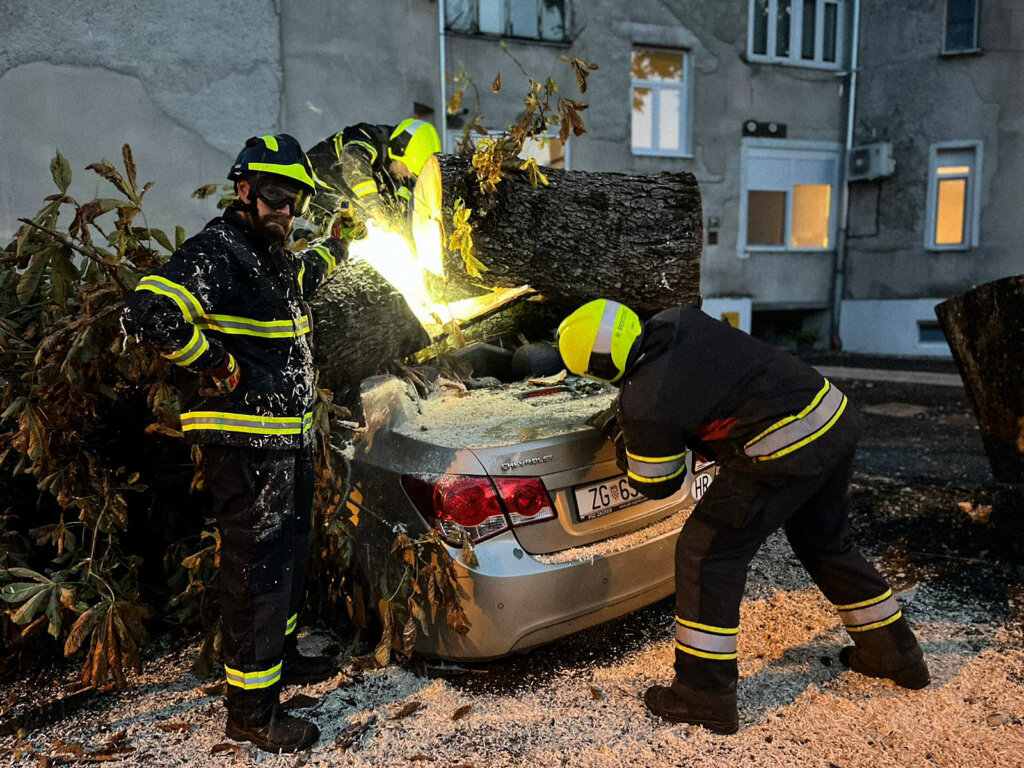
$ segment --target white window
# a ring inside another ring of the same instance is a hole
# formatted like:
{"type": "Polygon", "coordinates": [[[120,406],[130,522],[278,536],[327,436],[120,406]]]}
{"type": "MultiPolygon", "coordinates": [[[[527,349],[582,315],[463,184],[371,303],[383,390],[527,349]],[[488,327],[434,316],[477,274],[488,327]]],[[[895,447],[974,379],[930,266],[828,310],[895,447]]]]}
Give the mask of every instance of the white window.
{"type": "Polygon", "coordinates": [[[947,0],[943,53],[953,53],[974,52],[979,50],[978,33],[978,0],[947,0]]]}
{"type": "Polygon", "coordinates": [[[845,24],[846,0],[750,0],[748,43],[749,60],[821,68],[838,68],[842,65],[843,39],[845,24]]]}
{"type": "Polygon", "coordinates": [[[942,143],[931,147],[925,241],[925,247],[930,250],[967,250],[978,245],[978,219],[980,211],[980,143],[942,143]]]}
{"type": "Polygon", "coordinates": [[[742,194],[740,208],[740,256],[746,256],[753,252],[808,251],[830,251],[835,248],[837,200],[841,152],[838,145],[809,142],[790,142],[783,140],[760,140],[744,142],[742,148],[742,194]]]}
{"type": "Polygon", "coordinates": [[[458,31],[524,38],[561,41],[568,39],[570,0],[447,0],[445,8],[447,28],[458,31]]]}
{"type": "Polygon", "coordinates": [[[631,59],[632,79],[631,97],[632,106],[631,146],[634,154],[669,156],[691,156],[691,73],[690,56],[684,50],[634,46],[631,59]]]}

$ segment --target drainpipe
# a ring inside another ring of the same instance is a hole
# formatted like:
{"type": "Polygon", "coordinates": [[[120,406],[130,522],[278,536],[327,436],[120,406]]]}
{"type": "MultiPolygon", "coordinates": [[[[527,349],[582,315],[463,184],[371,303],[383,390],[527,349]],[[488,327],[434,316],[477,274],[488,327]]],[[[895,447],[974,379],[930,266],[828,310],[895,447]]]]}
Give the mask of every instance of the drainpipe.
{"type": "Polygon", "coordinates": [[[446,151],[447,115],[446,98],[446,38],[445,25],[446,7],[445,0],[438,0],[439,45],[440,77],[440,92],[441,96],[439,133],[441,142],[442,152],[446,151]]]}
{"type": "Polygon", "coordinates": [[[839,340],[839,333],[842,298],[845,286],[849,209],[849,182],[847,177],[849,157],[853,145],[857,89],[861,0],[854,0],[853,25],[851,36],[851,57],[849,74],[845,145],[840,176],[840,218],[833,281],[831,332],[833,340],[839,340]]]}

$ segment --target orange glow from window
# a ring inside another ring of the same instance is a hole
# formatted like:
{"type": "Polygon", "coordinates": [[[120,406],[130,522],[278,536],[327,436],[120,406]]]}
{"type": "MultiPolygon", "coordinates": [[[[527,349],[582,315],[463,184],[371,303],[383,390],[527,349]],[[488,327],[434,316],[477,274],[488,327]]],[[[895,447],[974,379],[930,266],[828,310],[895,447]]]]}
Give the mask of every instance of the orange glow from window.
{"type": "Polygon", "coordinates": [[[831,186],[827,185],[793,185],[793,203],[791,241],[791,248],[827,249],[829,245],[831,186]]]}
{"type": "Polygon", "coordinates": [[[935,240],[936,245],[958,245],[964,243],[965,231],[965,209],[967,184],[966,179],[946,179],[938,182],[938,200],[936,217],[935,240]]]}

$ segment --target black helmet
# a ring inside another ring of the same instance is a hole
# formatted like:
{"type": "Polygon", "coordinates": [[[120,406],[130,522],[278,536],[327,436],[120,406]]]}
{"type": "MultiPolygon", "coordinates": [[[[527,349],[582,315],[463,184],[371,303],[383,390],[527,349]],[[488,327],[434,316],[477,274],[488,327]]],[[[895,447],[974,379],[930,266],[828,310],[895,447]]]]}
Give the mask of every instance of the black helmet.
{"type": "Polygon", "coordinates": [[[297,140],[288,133],[249,138],[236,159],[227,177],[230,181],[237,181],[251,174],[267,174],[285,178],[306,188],[309,194],[315,194],[316,190],[311,164],[297,140]]]}

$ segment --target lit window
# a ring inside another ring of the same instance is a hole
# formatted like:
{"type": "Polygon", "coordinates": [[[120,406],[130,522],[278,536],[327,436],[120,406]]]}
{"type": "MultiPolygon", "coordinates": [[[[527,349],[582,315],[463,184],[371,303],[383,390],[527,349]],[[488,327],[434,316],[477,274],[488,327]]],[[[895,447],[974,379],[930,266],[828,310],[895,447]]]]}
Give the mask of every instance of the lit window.
{"type": "Polygon", "coordinates": [[[750,0],[749,15],[748,53],[750,60],[825,68],[839,68],[841,64],[841,42],[844,26],[845,0],[750,0]]]}
{"type": "Polygon", "coordinates": [[[978,0],[947,0],[945,35],[943,53],[973,52],[979,50],[978,37],[978,0]]]}
{"type": "Polygon", "coordinates": [[[446,25],[448,29],[462,32],[488,34],[510,37],[562,41],[568,39],[570,3],[566,0],[447,0],[445,7],[446,25]]]}
{"type": "Polygon", "coordinates": [[[669,156],[690,156],[690,83],[689,58],[685,51],[645,47],[634,47],[631,60],[632,78],[632,119],[631,144],[633,153],[669,156]]]}
{"type": "Polygon", "coordinates": [[[927,226],[925,244],[927,248],[935,250],[966,250],[978,244],[976,221],[978,210],[978,172],[980,144],[956,145],[944,144],[932,147],[929,177],[927,226]]]}
{"type": "Polygon", "coordinates": [[[835,191],[837,187],[840,152],[834,145],[825,145],[769,140],[745,142],[742,148],[743,195],[741,205],[741,255],[759,251],[827,251],[833,247],[835,234],[835,191]]]}

